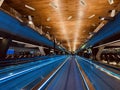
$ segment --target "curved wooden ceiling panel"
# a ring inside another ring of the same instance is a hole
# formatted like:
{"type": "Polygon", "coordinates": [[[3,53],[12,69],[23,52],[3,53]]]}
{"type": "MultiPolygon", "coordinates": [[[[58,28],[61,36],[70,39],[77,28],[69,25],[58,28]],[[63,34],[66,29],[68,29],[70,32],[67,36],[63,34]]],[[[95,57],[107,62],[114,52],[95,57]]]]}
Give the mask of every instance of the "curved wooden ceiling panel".
{"type": "Polygon", "coordinates": [[[74,51],[84,43],[89,36],[91,31],[92,33],[94,30],[99,24],[101,22],[98,17],[101,16],[109,16],[109,15],[108,11],[116,8],[120,2],[119,0],[114,0],[114,2],[113,4],[109,4],[108,0],[5,0],[5,1],[7,4],[15,9],[23,15],[32,15],[34,16],[33,20],[36,26],[37,24],[37,26],[41,25],[45,27],[47,26],[51,28],[48,29],[49,33],[55,36],[58,41],[62,41],[61,42],[68,50],[73,51],[74,51]],[[27,8],[25,8],[25,5],[28,5],[34,8],[36,10],[34,11],[33,11],[27,8]]]}

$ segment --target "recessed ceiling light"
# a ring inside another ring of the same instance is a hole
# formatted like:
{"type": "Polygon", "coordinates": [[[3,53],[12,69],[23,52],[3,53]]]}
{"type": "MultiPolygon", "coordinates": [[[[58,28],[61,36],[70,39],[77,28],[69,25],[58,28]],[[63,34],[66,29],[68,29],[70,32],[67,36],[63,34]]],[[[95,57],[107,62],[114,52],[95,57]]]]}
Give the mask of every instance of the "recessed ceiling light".
{"type": "Polygon", "coordinates": [[[108,0],[108,1],[110,5],[114,3],[114,0],[108,0]]]}
{"type": "Polygon", "coordinates": [[[47,19],[48,23],[51,19],[49,16],[47,19]]]}
{"type": "Polygon", "coordinates": [[[30,15],[28,15],[28,20],[31,21],[32,21],[32,16],[30,15]]]}
{"type": "Polygon", "coordinates": [[[28,24],[33,24],[33,23],[31,15],[28,15],[28,21],[29,19],[28,24]]]}
{"type": "Polygon", "coordinates": [[[3,37],[0,37],[0,39],[3,39],[3,37]]]}
{"type": "Polygon", "coordinates": [[[101,17],[100,20],[102,20],[102,21],[106,19],[103,17],[101,17]]]}
{"type": "Polygon", "coordinates": [[[72,19],[72,16],[70,16],[66,19],[68,20],[72,19]]]}
{"type": "Polygon", "coordinates": [[[83,6],[86,6],[87,5],[85,1],[84,0],[80,0],[80,4],[83,6]]]}
{"type": "Polygon", "coordinates": [[[32,7],[28,5],[25,5],[25,7],[31,10],[35,11],[35,8],[32,7]]]}
{"type": "Polygon", "coordinates": [[[28,21],[28,24],[33,24],[33,22],[32,21],[28,21]]]}
{"type": "Polygon", "coordinates": [[[49,5],[54,8],[56,9],[57,8],[57,4],[56,6],[54,2],[50,2],[49,5]]]}
{"type": "Polygon", "coordinates": [[[112,10],[110,16],[113,17],[115,16],[116,10],[112,10]]]}
{"type": "Polygon", "coordinates": [[[88,17],[90,19],[96,16],[95,15],[95,14],[92,15],[88,17]]]}

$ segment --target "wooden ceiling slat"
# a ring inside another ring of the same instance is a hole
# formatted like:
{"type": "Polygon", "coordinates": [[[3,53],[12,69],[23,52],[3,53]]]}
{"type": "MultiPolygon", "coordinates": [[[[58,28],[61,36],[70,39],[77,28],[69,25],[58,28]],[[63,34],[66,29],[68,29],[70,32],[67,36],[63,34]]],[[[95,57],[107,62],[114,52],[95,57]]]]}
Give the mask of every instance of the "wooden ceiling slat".
{"type": "Polygon", "coordinates": [[[80,28],[79,30],[78,28],[78,36],[79,36],[76,44],[77,48],[85,41],[84,39],[82,40],[79,38],[86,38],[89,36],[89,32],[95,31],[93,30],[99,25],[100,21],[98,18],[100,16],[107,16],[109,15],[108,11],[114,9],[120,2],[120,0],[114,0],[114,4],[110,5],[108,2],[108,0],[85,0],[86,6],[84,6],[80,5],[79,0],[58,0],[60,3],[60,12],[56,10],[48,4],[52,1],[58,1],[56,0],[5,0],[5,4],[6,3],[10,6],[17,10],[19,12],[24,15],[32,15],[34,16],[33,20],[35,24],[35,25],[39,26],[40,25],[52,27],[52,28],[48,30],[50,33],[56,37],[58,41],[62,41],[62,40],[66,41],[66,42],[63,43],[63,47],[64,45],[68,50],[68,46],[66,39],[62,37],[65,35],[61,29],[62,25],[61,24],[62,21],[64,25],[62,26],[65,27],[66,33],[67,31],[68,38],[70,41],[71,47],[73,47],[74,41],[75,38],[74,38],[77,22],[82,22],[78,24],[80,28]],[[26,3],[28,5],[29,5],[34,8],[35,8],[35,11],[32,11],[24,7],[26,3]],[[88,17],[94,14],[96,15],[93,18],[89,19],[88,17]],[[73,17],[69,20],[66,19],[70,16],[72,16],[73,17]],[[49,21],[47,21],[48,16],[49,17],[52,19],[49,21]],[[78,16],[78,11],[79,13],[80,16],[78,16]],[[86,32],[82,32],[85,30],[86,30],[86,32]],[[83,15],[81,14],[82,12],[83,14],[83,15]]]}

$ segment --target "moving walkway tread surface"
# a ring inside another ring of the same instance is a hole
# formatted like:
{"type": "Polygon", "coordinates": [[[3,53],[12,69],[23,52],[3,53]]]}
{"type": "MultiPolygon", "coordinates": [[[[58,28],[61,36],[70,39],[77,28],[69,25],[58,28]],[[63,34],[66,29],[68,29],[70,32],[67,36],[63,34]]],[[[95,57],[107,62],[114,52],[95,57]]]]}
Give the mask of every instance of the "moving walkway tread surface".
{"type": "Polygon", "coordinates": [[[84,82],[82,77],[80,73],[74,57],[72,57],[69,59],[68,60],[61,69],[51,81],[48,85],[45,90],[86,90],[84,82]]]}
{"type": "Polygon", "coordinates": [[[62,56],[58,57],[55,57],[41,61],[32,62],[27,64],[28,65],[24,64],[19,67],[15,66],[14,65],[12,69],[6,68],[2,69],[0,73],[0,90],[19,90],[21,89],[28,84],[36,79],[41,76],[41,79],[51,72],[52,70],[58,66],[65,60],[66,56],[62,56]],[[25,68],[20,68],[23,67],[25,68]]]}
{"type": "Polygon", "coordinates": [[[119,86],[120,82],[120,78],[116,78],[116,77],[120,77],[118,74],[116,74],[113,72],[109,70],[107,70],[107,69],[100,66],[93,62],[92,62],[89,60],[85,58],[77,57],[78,62],[88,77],[92,83],[95,89],[96,90],[120,90],[120,84],[119,86]],[[112,72],[112,76],[111,73],[110,72],[112,72]]]}
{"type": "MultiPolygon", "coordinates": [[[[29,89],[27,88],[24,89],[26,90],[30,90],[32,84],[35,84],[34,81],[35,80],[44,78],[51,72],[56,69],[56,70],[59,69],[50,81],[45,87],[45,89],[39,89],[39,87],[38,86],[38,90],[88,90],[85,83],[84,78],[80,72],[80,70],[78,66],[80,65],[80,66],[88,78],[95,89],[96,90],[120,90],[120,75],[105,67],[102,67],[102,65],[100,65],[92,61],[85,58],[82,58],[78,56],[73,56],[68,58],[65,56],[59,56],[61,57],[56,57],[40,61],[33,62],[25,64],[19,65],[20,66],[15,66],[8,68],[9,67],[0,70],[0,90],[19,90],[23,88],[27,85],[28,85],[29,89]],[[115,75],[110,75],[109,71],[113,73],[115,75]],[[31,85],[29,84],[32,82],[33,82],[31,85]],[[115,78],[118,77],[119,77],[119,78],[115,78]],[[25,71],[27,72],[24,72],[25,71]]],[[[39,83],[42,80],[38,80],[39,83]]],[[[90,90],[92,90],[92,89],[88,89],[90,90]]]]}

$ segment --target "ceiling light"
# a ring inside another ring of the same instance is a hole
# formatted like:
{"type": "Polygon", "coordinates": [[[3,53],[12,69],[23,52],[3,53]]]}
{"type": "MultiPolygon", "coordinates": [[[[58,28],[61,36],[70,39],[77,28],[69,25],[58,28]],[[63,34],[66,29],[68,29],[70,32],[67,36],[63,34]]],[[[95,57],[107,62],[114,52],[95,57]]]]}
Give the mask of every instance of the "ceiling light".
{"type": "Polygon", "coordinates": [[[112,10],[111,13],[111,15],[109,16],[114,17],[115,16],[116,10],[112,10]]]}
{"type": "Polygon", "coordinates": [[[35,8],[32,7],[28,5],[25,5],[25,7],[31,10],[35,11],[35,8]]]}
{"type": "Polygon", "coordinates": [[[47,19],[48,23],[51,19],[49,16],[47,19]]]}
{"type": "Polygon", "coordinates": [[[28,24],[33,24],[32,17],[31,15],[28,15],[28,24]]]}
{"type": "MultiPolygon", "coordinates": [[[[92,36],[96,33],[93,32],[89,32],[89,35],[92,36]]],[[[88,36],[88,38],[89,38],[89,37],[88,36]]]]}
{"type": "Polygon", "coordinates": [[[0,37],[0,39],[3,39],[3,37],[0,37]]]}
{"type": "Polygon", "coordinates": [[[0,6],[2,6],[2,5],[4,1],[5,0],[0,0],[0,6]]]}
{"type": "Polygon", "coordinates": [[[32,21],[32,16],[30,15],[28,15],[28,20],[31,21],[32,21]]]}
{"type": "Polygon", "coordinates": [[[108,0],[108,1],[110,5],[114,3],[114,0],[108,0]]]}
{"type": "Polygon", "coordinates": [[[86,6],[87,5],[84,0],[80,0],[80,4],[83,6],[86,6]]]}
{"type": "Polygon", "coordinates": [[[52,2],[48,4],[50,5],[50,6],[56,9],[57,7],[58,6],[54,4],[56,3],[52,2]]]}
{"type": "Polygon", "coordinates": [[[47,26],[45,27],[50,29],[52,27],[49,26],[47,26]]]}
{"type": "Polygon", "coordinates": [[[70,16],[66,19],[68,20],[72,19],[72,16],[70,16]]]}
{"type": "Polygon", "coordinates": [[[94,33],[98,32],[105,24],[105,21],[102,21],[94,31],[94,33]]]}
{"type": "Polygon", "coordinates": [[[103,20],[110,21],[114,20],[114,17],[99,17],[99,19],[103,21],[103,20]]]}
{"type": "Polygon", "coordinates": [[[90,19],[96,16],[95,15],[95,14],[92,15],[88,17],[90,19]]]}
{"type": "Polygon", "coordinates": [[[102,21],[106,19],[103,17],[101,17],[100,20],[102,20],[102,21]]]}
{"type": "Polygon", "coordinates": [[[32,21],[28,21],[28,24],[33,24],[33,22],[32,21]]]}

